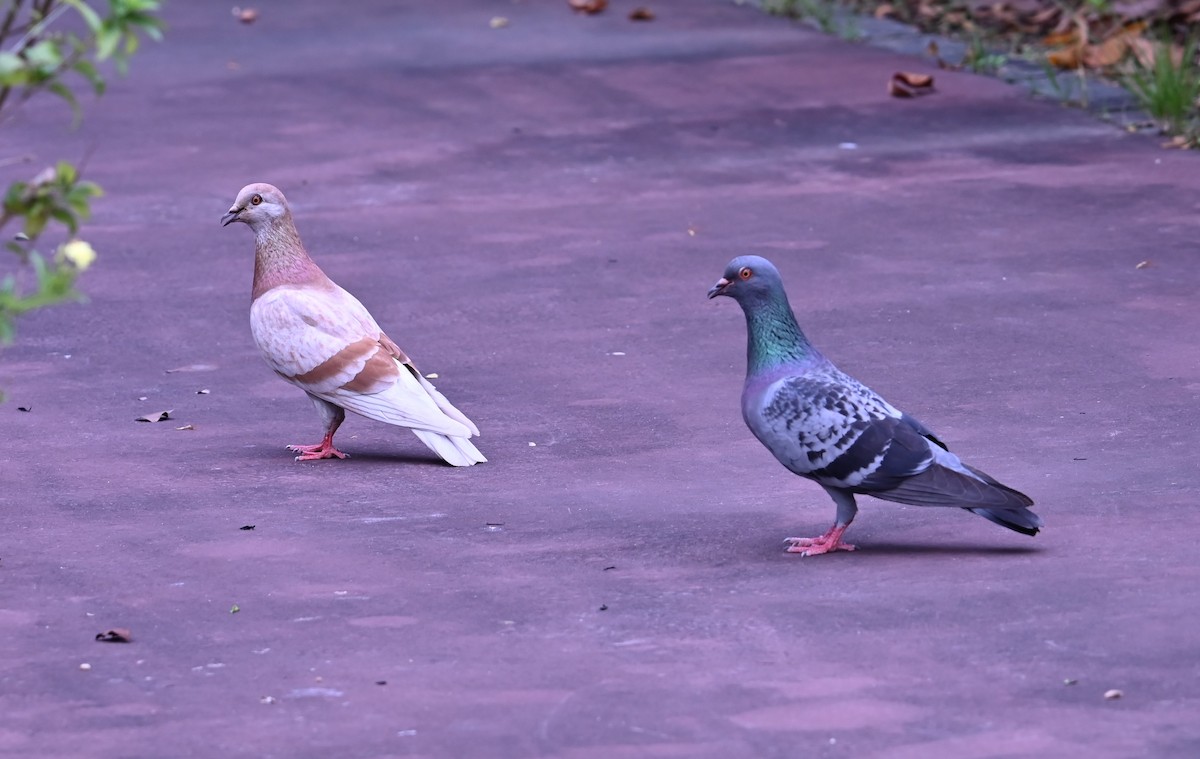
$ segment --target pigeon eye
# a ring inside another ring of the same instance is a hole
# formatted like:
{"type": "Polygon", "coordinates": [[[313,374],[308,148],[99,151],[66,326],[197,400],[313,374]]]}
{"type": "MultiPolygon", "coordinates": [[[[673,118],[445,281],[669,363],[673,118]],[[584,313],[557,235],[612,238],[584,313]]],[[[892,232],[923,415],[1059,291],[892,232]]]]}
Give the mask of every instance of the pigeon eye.
{"type": "Polygon", "coordinates": [[[262,203],[262,196],[256,193],[251,199],[251,205],[258,205],[262,203]]]}
{"type": "Polygon", "coordinates": [[[747,280],[751,277],[753,273],[751,269],[747,267],[742,267],[738,274],[741,280],[747,280]]]}

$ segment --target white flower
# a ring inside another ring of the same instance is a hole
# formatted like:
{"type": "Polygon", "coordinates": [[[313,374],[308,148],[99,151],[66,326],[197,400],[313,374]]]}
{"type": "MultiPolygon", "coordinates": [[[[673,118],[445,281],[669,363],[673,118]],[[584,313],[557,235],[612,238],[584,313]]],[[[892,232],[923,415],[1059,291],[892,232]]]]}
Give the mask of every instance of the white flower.
{"type": "Polygon", "coordinates": [[[77,270],[82,271],[86,269],[93,263],[97,256],[95,251],[90,244],[85,241],[79,240],[74,240],[61,247],[60,254],[63,259],[71,263],[77,270]]]}

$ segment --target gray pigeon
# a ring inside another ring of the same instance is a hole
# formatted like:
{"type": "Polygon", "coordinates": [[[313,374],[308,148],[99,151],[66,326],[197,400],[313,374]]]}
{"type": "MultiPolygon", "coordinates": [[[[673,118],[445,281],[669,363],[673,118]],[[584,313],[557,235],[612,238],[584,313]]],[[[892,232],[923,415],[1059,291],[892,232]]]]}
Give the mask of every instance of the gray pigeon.
{"type": "Polygon", "coordinates": [[[1043,525],[1041,519],[1029,509],[1032,499],[959,460],[929,429],[835,366],[810,343],[800,329],[788,301],[779,271],[766,259],[756,256],[741,256],[730,261],[721,279],[708,291],[709,299],[722,295],[734,298],[745,312],[748,331],[748,368],[742,396],[743,419],[753,433],[789,471],[819,482],[837,506],[836,524],[817,538],[788,538],[788,551],[810,556],[856,548],[841,539],[857,512],[856,493],[911,505],[961,507],[1006,528],[1031,536],[1043,525]]]}

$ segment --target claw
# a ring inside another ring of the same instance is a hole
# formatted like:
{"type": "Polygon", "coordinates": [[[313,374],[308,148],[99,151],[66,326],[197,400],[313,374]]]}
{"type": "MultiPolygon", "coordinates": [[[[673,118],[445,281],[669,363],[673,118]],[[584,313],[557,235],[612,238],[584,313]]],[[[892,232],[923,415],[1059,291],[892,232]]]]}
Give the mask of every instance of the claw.
{"type": "Polygon", "coordinates": [[[349,456],[332,446],[331,441],[317,445],[288,445],[286,449],[302,454],[295,457],[296,462],[303,461],[318,460],[328,458],[332,458],[345,459],[349,456]]]}
{"type": "Polygon", "coordinates": [[[801,556],[810,557],[843,550],[848,551],[856,551],[856,546],[840,541],[848,525],[835,525],[826,533],[820,536],[812,538],[796,537],[786,538],[784,542],[789,545],[787,552],[800,554],[801,556]]]}

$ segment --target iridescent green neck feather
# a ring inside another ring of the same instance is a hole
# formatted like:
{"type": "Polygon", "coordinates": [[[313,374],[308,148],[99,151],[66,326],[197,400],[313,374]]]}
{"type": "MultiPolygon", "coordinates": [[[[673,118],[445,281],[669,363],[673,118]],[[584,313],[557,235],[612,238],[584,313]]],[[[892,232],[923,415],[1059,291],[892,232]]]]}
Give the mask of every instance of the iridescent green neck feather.
{"type": "Polygon", "coordinates": [[[757,374],[788,365],[810,362],[820,355],[806,338],[796,321],[785,295],[781,293],[773,293],[765,298],[752,300],[742,303],[747,320],[748,336],[748,374],[757,374]]]}

